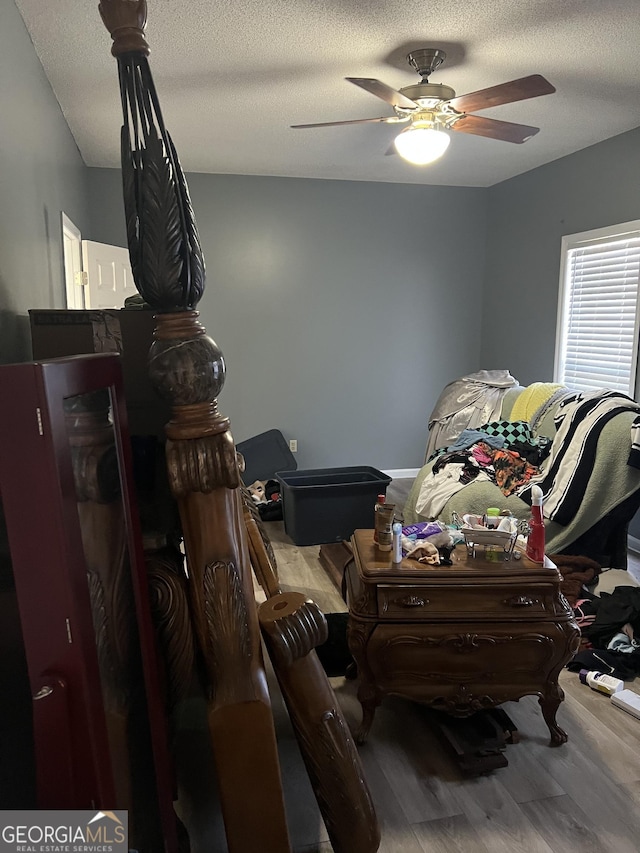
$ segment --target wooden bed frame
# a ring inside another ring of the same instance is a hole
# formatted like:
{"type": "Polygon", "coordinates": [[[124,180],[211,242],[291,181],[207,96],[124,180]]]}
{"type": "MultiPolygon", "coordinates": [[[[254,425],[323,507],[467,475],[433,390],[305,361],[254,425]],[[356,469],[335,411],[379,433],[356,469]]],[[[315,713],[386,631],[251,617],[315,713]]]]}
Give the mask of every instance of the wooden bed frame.
{"type": "Polygon", "coordinates": [[[150,375],[157,392],[171,405],[171,418],[166,427],[166,454],[170,486],[179,508],[188,566],[187,595],[188,616],[207,683],[209,729],[229,850],[233,853],[254,853],[257,848],[274,853],[290,853],[275,732],[261,648],[261,629],[278,678],[335,853],[370,853],[378,849],[380,836],[373,806],[355,746],[332,690],[313,649],[326,637],[326,622],[317,607],[302,594],[281,593],[265,541],[243,501],[242,481],[228,419],[218,412],[216,400],[225,380],[224,356],[199,321],[196,308],[205,288],[205,264],[187,186],[171,137],[165,127],[148,62],[149,47],[145,38],[146,0],[100,0],[99,12],[113,39],[112,53],[117,60],[124,121],[121,133],[123,192],[130,258],[137,289],[156,314],[155,339],[149,354],[150,375]],[[252,564],[269,598],[258,611],[253,594],[252,564]]]}

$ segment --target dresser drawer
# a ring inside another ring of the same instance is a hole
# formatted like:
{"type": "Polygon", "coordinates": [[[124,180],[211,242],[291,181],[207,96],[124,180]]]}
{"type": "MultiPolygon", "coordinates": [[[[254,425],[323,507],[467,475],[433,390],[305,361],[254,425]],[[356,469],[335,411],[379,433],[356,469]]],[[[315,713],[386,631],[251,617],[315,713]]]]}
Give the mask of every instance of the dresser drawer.
{"type": "Polygon", "coordinates": [[[479,585],[461,583],[454,585],[377,585],[378,618],[382,620],[425,621],[444,619],[502,619],[511,620],[555,618],[566,614],[570,616],[571,612],[552,584],[525,585],[479,585]]]}
{"type": "Polygon", "coordinates": [[[563,666],[576,650],[579,632],[575,623],[530,622],[506,624],[476,621],[457,626],[450,624],[378,624],[369,637],[365,653],[365,665],[377,687],[385,694],[396,694],[434,704],[444,710],[459,711],[469,704],[471,710],[490,706],[534,692],[542,691],[551,673],[563,666]]]}

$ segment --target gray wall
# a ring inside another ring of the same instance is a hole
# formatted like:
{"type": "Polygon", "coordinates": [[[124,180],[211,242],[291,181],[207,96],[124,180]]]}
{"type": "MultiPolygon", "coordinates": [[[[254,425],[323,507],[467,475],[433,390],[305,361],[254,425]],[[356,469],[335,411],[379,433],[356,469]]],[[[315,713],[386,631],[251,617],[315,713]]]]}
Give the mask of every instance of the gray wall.
{"type": "MultiPolygon", "coordinates": [[[[562,236],[640,218],[640,132],[639,128],[600,143],[493,187],[489,191],[489,218],[481,359],[484,367],[507,365],[522,384],[552,380],[553,374],[562,236]]],[[[630,533],[640,540],[640,512],[630,524],[630,533]]]]}
{"type": "MultiPolygon", "coordinates": [[[[640,129],[620,135],[486,190],[232,176],[189,175],[189,182],[209,270],[208,287],[201,306],[203,320],[227,356],[228,380],[220,400],[222,410],[229,415],[237,442],[275,426],[299,442],[298,467],[371,464],[381,468],[417,467],[422,462],[429,413],[443,385],[466,372],[482,368],[508,368],[522,384],[553,377],[561,236],[640,217],[640,129]]],[[[125,245],[120,178],[116,171],[89,169],[93,200],[92,231],[98,240],[125,245]]]]}
{"type": "Polygon", "coordinates": [[[481,356],[482,366],[486,368],[507,366],[522,384],[552,380],[553,370],[562,236],[640,218],[640,132],[638,128],[494,186],[488,192],[488,232],[481,356]]]}
{"type": "MultiPolygon", "coordinates": [[[[429,413],[442,387],[453,378],[480,367],[508,367],[522,383],[552,377],[561,235],[640,217],[640,128],[498,185],[489,190],[191,174],[189,181],[209,269],[209,285],[201,306],[203,320],[226,354],[229,380],[220,398],[238,442],[274,426],[299,442],[299,467],[370,464],[385,468],[416,467],[422,460],[429,413]]],[[[89,238],[125,245],[119,172],[85,168],[13,1],[0,6],[0,362],[29,358],[28,308],[65,306],[59,211],[64,210],[89,238]]]]}
{"type": "MultiPolygon", "coordinates": [[[[444,384],[462,374],[479,368],[480,326],[478,311],[484,268],[486,190],[295,179],[190,174],[188,180],[207,264],[208,284],[200,308],[203,321],[226,356],[228,381],[220,396],[220,409],[229,417],[236,442],[276,427],[299,442],[298,468],[367,465],[383,469],[412,468],[422,464],[426,442],[428,416],[444,384]]],[[[120,173],[114,170],[90,169],[92,232],[97,240],[125,246],[120,173]]]]}
{"type": "Polygon", "coordinates": [[[60,210],[64,210],[81,230],[88,225],[88,201],[86,187],[86,169],[35,52],[20,15],[12,0],[4,0],[0,5],[0,363],[29,359],[31,355],[27,311],[30,307],[58,308],[65,307],[60,210]]]}

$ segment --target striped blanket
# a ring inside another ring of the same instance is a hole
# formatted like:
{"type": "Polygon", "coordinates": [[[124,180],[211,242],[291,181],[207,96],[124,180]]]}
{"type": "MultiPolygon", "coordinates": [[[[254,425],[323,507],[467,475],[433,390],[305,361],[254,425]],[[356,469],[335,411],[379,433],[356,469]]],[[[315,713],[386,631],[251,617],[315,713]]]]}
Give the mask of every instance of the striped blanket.
{"type": "MultiPolygon", "coordinates": [[[[576,392],[565,397],[560,403],[555,417],[556,431],[550,453],[543,463],[539,474],[532,478],[529,484],[518,491],[518,496],[528,503],[531,503],[531,488],[535,483],[543,489],[544,517],[563,525],[569,524],[576,514],[584,497],[594,465],[599,437],[606,423],[622,411],[640,411],[640,405],[626,395],[605,390],[590,393],[576,392]]],[[[633,423],[628,464],[640,468],[640,416],[633,423]]]]}

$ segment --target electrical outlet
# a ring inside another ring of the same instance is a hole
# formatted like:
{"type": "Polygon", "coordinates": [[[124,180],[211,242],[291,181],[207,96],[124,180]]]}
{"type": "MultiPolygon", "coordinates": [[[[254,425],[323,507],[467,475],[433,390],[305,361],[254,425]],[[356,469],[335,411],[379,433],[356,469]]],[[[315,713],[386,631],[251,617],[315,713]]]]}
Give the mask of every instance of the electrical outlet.
{"type": "Polygon", "coordinates": [[[292,439],[290,440],[289,441],[289,448],[292,453],[293,453],[297,452],[298,448],[298,443],[296,439],[292,439]]]}

